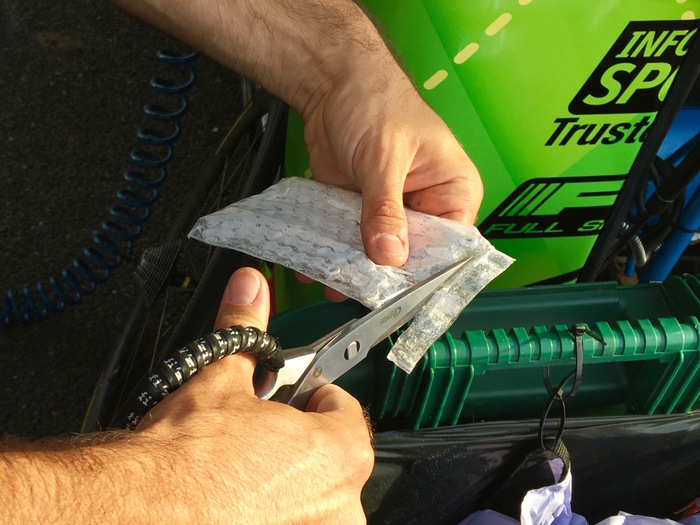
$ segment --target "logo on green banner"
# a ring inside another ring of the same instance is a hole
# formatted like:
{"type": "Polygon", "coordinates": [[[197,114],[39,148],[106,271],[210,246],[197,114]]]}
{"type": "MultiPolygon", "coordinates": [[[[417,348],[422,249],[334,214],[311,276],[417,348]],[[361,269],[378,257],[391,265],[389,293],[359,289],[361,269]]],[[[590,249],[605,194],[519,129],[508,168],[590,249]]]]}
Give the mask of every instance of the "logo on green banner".
{"type": "Polygon", "coordinates": [[[585,118],[572,115],[589,115],[653,113],[659,110],[697,32],[695,20],[682,21],[662,21],[630,22],[568,105],[569,115],[554,119],[552,132],[546,142],[545,146],[589,145],[643,142],[653,119],[647,116],[636,122],[586,122],[585,118]]]}

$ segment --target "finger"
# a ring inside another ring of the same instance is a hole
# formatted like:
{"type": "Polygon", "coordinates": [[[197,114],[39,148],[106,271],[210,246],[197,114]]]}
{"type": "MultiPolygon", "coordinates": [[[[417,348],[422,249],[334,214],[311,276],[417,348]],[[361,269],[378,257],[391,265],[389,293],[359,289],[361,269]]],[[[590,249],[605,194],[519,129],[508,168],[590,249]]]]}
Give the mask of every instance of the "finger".
{"type": "Polygon", "coordinates": [[[359,402],[352,396],[340,387],[333,384],[327,384],[317,389],[307,403],[305,411],[324,414],[339,419],[346,420],[364,420],[364,415],[363,410],[359,402]]]}
{"type": "MultiPolygon", "coordinates": [[[[334,302],[341,302],[347,299],[347,296],[327,286],[324,289],[324,294],[327,300],[334,302]]],[[[295,272],[296,279],[300,282],[304,284],[310,284],[315,282],[314,280],[298,272],[295,272]]]]}
{"type": "Polygon", "coordinates": [[[408,193],[404,197],[406,205],[415,210],[425,213],[438,216],[444,216],[449,213],[461,213],[467,218],[467,209],[469,202],[469,189],[465,181],[451,181],[422,190],[408,193]]]}
{"type": "MultiPolygon", "coordinates": [[[[202,369],[174,393],[153,408],[138,429],[144,429],[164,417],[186,414],[196,410],[205,403],[220,402],[233,393],[243,393],[254,396],[253,375],[256,360],[251,356],[243,354],[231,356],[210,364],[202,369]]],[[[245,326],[252,326],[262,330],[266,330],[269,313],[269,289],[266,281],[260,272],[251,268],[241,268],[231,276],[223,293],[215,323],[215,330],[236,325],[245,326]]]]}
{"type": "Polygon", "coordinates": [[[235,325],[252,326],[262,330],[266,330],[270,309],[269,288],[263,275],[255,269],[246,267],[238,270],[232,274],[223,293],[214,328],[216,329],[229,327],[235,325]]]}
{"type": "Polygon", "coordinates": [[[313,279],[312,279],[301,273],[297,272],[295,272],[296,279],[300,282],[304,284],[310,284],[314,282],[313,279]]]}
{"type": "Polygon", "coordinates": [[[362,204],[361,231],[366,253],[375,263],[383,265],[402,266],[408,257],[408,242],[406,216],[403,205],[403,189],[410,162],[410,154],[400,138],[380,136],[365,140],[358,145],[353,164],[354,171],[362,192],[362,204]]]}
{"type": "MultiPolygon", "coordinates": [[[[270,309],[270,296],[267,282],[261,273],[252,268],[241,268],[231,276],[223,293],[214,327],[216,329],[224,328],[236,325],[243,326],[252,326],[261,330],[266,330],[270,309]]],[[[239,354],[222,360],[207,367],[200,372],[197,376],[206,376],[206,380],[212,381],[211,386],[223,382],[222,387],[227,388],[233,386],[253,392],[252,377],[256,362],[253,356],[245,354],[239,354]]]]}
{"type": "Polygon", "coordinates": [[[372,441],[372,428],[359,402],[344,390],[337,385],[329,384],[321,387],[313,394],[306,407],[306,412],[312,412],[323,418],[331,418],[337,422],[345,438],[350,438],[350,447],[346,449],[346,458],[350,464],[359,468],[358,474],[365,482],[371,473],[374,459],[371,445],[372,441]]]}
{"type": "Polygon", "coordinates": [[[451,212],[444,213],[439,216],[442,218],[449,219],[453,221],[458,222],[465,225],[471,225],[475,222],[473,218],[465,212],[461,211],[457,211],[451,212]]]}
{"type": "Polygon", "coordinates": [[[324,294],[327,299],[332,302],[341,302],[346,300],[347,296],[338,291],[334,289],[329,287],[325,287],[324,294]]]}
{"type": "Polygon", "coordinates": [[[412,208],[426,213],[441,216],[448,214],[450,219],[474,225],[483,196],[483,185],[477,168],[447,129],[448,137],[442,140],[428,142],[417,154],[408,176],[404,190],[406,204],[412,208]]]}

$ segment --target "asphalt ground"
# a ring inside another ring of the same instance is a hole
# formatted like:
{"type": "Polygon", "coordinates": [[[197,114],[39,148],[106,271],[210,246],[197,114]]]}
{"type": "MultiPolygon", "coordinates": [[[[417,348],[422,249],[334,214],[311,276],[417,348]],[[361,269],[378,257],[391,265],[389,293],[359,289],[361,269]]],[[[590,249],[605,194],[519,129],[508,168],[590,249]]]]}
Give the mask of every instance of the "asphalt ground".
{"type": "MultiPolygon", "coordinates": [[[[91,233],[103,220],[121,184],[120,170],[125,167],[139,125],[143,122],[142,106],[153,97],[147,83],[155,72],[166,73],[155,58],[156,50],[163,48],[187,49],[163,34],[122,13],[107,1],[75,0],[0,0],[0,265],[0,294],[8,288],[17,288],[65,268],[91,239],[91,233]]],[[[53,435],[78,430],[103,360],[129,311],[135,290],[133,274],[128,264],[79,304],[40,323],[15,326],[0,333],[0,432],[25,437],[53,435]]],[[[155,241],[175,215],[201,165],[240,106],[237,75],[200,56],[196,68],[200,80],[189,95],[190,109],[183,120],[183,134],[175,148],[175,159],[169,166],[169,175],[137,249],[155,241]]]]}

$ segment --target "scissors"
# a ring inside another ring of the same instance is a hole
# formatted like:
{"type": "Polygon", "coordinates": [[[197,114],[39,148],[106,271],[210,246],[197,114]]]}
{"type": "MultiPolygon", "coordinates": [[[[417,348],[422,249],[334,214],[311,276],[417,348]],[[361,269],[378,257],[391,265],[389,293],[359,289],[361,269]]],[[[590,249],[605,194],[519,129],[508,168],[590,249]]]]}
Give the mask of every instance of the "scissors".
{"type": "Polygon", "coordinates": [[[254,327],[235,326],[218,330],[198,339],[168,355],[137,387],[120,426],[135,428],[144,415],[166,396],[173,392],[203,367],[228,355],[239,353],[252,353],[258,360],[254,380],[256,394],[261,398],[279,401],[303,410],[314,391],[321,386],[333,382],[364,359],[371,349],[412,318],[434,293],[456,275],[468,259],[453,264],[434,276],[413,286],[384,305],[361,318],[350,321],[309,345],[280,350],[276,339],[254,327]]]}
{"type": "Polygon", "coordinates": [[[469,259],[463,259],[449,266],[437,274],[411,287],[391,300],[385,305],[358,319],[353,319],[309,345],[282,350],[285,366],[275,373],[259,368],[256,374],[256,394],[262,399],[271,399],[303,409],[316,389],[337,379],[366,358],[370,350],[415,316],[419,309],[432,297],[433,293],[449,282],[459,271],[469,259]]]}

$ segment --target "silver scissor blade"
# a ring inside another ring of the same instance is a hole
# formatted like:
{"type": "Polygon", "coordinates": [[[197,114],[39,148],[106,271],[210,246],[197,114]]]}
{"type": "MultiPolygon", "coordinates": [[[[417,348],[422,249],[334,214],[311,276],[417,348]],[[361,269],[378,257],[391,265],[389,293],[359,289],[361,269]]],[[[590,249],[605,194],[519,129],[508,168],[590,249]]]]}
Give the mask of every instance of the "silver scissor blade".
{"type": "Polygon", "coordinates": [[[353,319],[305,346],[281,349],[285,364],[276,374],[265,370],[259,364],[258,367],[255,386],[257,395],[262,399],[269,399],[276,395],[280,388],[297,383],[318,353],[322,351],[338,337],[346,327],[357,320],[353,319]]]}
{"type": "Polygon", "coordinates": [[[436,275],[411,287],[380,308],[349,324],[324,350],[320,351],[296,385],[287,391],[289,403],[302,409],[311,394],[320,386],[334,381],[356,365],[367,356],[369,350],[382,341],[404,324],[408,322],[436,291],[449,281],[470,259],[464,259],[448,267],[436,275]]]}
{"type": "Polygon", "coordinates": [[[435,292],[448,282],[471,258],[467,258],[459,261],[449,266],[437,274],[421,282],[414,285],[391,300],[384,306],[369,313],[348,327],[348,331],[340,336],[333,344],[342,344],[340,340],[346,338],[355,340],[368,351],[413,318],[419,310],[435,292]]]}

